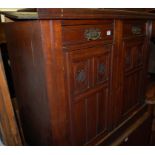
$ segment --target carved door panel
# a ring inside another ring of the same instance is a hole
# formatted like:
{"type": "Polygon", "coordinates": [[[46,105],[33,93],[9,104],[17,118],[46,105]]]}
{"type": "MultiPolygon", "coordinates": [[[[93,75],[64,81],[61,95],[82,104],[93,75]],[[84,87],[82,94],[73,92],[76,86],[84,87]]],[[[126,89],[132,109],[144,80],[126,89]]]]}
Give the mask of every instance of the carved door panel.
{"type": "Polygon", "coordinates": [[[95,137],[101,134],[105,134],[108,132],[109,102],[109,91],[110,71],[111,55],[112,45],[106,45],[102,47],[97,47],[77,50],[71,51],[66,52],[67,66],[67,74],[69,94],[71,126],[71,134],[72,132],[71,139],[73,145],[82,145],[86,144],[91,141],[95,137]]]}
{"type": "Polygon", "coordinates": [[[143,103],[144,103],[144,96],[143,91],[144,93],[144,89],[143,87],[145,78],[144,75],[144,52],[146,51],[145,46],[145,40],[144,38],[140,38],[135,40],[131,40],[129,39],[124,41],[123,47],[124,57],[124,83],[123,94],[124,98],[122,111],[122,115],[125,116],[132,112],[136,107],[143,103]]]}
{"type": "Polygon", "coordinates": [[[141,39],[137,40],[133,40],[135,41],[128,40],[124,41],[123,47],[124,45],[123,50],[125,55],[124,58],[125,62],[124,64],[125,72],[130,72],[130,71],[142,66],[143,66],[144,60],[144,51],[145,41],[144,39],[141,39]]]}

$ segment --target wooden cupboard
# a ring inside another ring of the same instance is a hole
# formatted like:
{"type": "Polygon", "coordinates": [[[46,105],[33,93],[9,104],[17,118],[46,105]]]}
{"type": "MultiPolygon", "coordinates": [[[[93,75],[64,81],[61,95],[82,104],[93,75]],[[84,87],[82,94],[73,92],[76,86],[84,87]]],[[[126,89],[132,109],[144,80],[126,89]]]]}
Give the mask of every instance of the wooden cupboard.
{"type": "Polygon", "coordinates": [[[16,93],[20,109],[22,124],[26,141],[30,145],[108,145],[118,137],[137,120],[147,113],[147,117],[150,117],[144,97],[147,66],[147,60],[149,41],[151,30],[151,24],[150,20],[155,18],[154,14],[138,12],[110,10],[98,9],[37,9],[37,12],[33,12],[30,17],[26,11],[25,13],[24,20],[19,20],[23,18],[19,12],[13,13],[6,13],[6,16],[16,19],[15,22],[5,24],[5,28],[14,80],[16,93]]]}

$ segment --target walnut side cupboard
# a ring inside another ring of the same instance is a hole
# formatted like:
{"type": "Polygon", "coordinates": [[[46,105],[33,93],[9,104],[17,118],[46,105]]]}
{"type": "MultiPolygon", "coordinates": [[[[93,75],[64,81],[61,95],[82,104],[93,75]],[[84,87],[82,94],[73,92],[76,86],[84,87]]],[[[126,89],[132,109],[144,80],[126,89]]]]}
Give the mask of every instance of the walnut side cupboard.
{"type": "Polygon", "coordinates": [[[13,22],[5,23],[5,29],[15,88],[17,99],[20,109],[20,115],[25,138],[28,145],[148,145],[151,115],[148,110],[148,106],[145,103],[145,95],[146,79],[149,43],[151,32],[151,20],[155,19],[155,15],[148,13],[132,11],[123,11],[104,9],[37,9],[30,13],[26,10],[23,12],[5,12],[6,16],[16,20],[13,22]]]}

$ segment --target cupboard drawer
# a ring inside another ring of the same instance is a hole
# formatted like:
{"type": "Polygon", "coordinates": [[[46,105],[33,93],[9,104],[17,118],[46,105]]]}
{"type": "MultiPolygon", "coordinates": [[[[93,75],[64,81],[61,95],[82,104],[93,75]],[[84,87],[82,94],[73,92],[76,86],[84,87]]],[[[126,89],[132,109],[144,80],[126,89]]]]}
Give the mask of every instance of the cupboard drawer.
{"type": "Polygon", "coordinates": [[[63,35],[62,37],[64,46],[65,45],[70,45],[84,43],[90,43],[98,41],[108,40],[112,40],[113,38],[113,21],[111,21],[101,24],[82,25],[75,25],[67,26],[63,26],[62,31],[63,35]]]}
{"type": "Polygon", "coordinates": [[[132,21],[128,20],[130,21],[124,21],[123,24],[123,36],[124,38],[129,37],[137,36],[141,36],[145,35],[145,30],[146,32],[145,27],[145,21],[132,21]]]}

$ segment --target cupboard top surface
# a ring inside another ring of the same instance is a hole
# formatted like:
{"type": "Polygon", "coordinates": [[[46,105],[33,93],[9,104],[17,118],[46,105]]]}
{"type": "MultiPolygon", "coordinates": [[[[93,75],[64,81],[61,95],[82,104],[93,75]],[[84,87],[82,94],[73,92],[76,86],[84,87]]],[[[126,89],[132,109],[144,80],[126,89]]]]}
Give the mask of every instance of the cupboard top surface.
{"type": "Polygon", "coordinates": [[[152,13],[141,12],[135,11],[128,11],[113,9],[96,9],[92,8],[87,9],[71,8],[37,8],[39,9],[34,9],[28,10],[30,9],[24,10],[15,11],[7,12],[1,12],[4,14],[8,17],[16,20],[29,19],[108,19],[106,18],[113,19],[155,19],[155,15],[152,13]]]}

